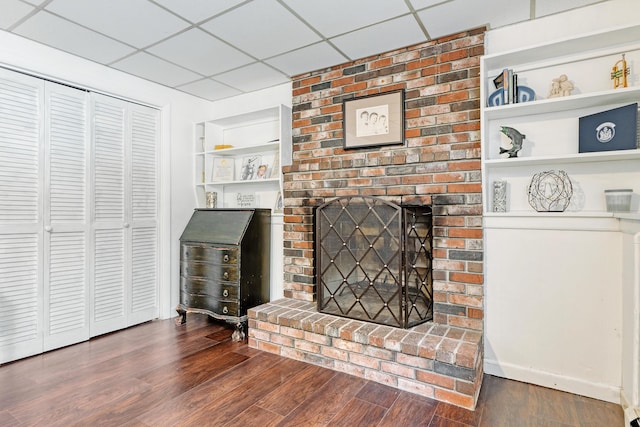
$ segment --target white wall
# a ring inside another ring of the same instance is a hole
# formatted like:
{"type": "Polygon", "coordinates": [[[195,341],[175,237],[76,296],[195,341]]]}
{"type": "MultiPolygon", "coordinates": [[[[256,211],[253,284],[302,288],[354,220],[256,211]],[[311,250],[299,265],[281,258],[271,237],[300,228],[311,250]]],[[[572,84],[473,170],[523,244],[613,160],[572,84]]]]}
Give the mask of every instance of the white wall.
{"type": "Polygon", "coordinates": [[[528,228],[524,218],[520,229],[494,229],[489,226],[485,228],[485,274],[485,369],[487,373],[542,385],[614,402],[619,402],[621,370],[621,290],[622,252],[621,235],[612,223],[612,231],[563,230],[528,228]]]}
{"type": "Polygon", "coordinates": [[[640,417],[640,221],[625,221],[620,222],[623,233],[623,262],[622,295],[623,334],[622,339],[622,405],[637,409],[636,417],[640,417]]]}
{"type": "MultiPolygon", "coordinates": [[[[626,351],[631,347],[623,337],[623,331],[629,331],[629,314],[622,315],[630,304],[623,304],[623,278],[628,276],[628,263],[623,264],[623,253],[630,244],[623,245],[623,236],[617,219],[598,219],[596,224],[582,224],[589,219],[582,219],[574,226],[545,229],[520,218],[521,227],[511,229],[486,227],[485,233],[485,372],[619,403],[623,377],[630,374],[629,369],[622,366],[626,351]],[[593,226],[600,230],[587,231],[593,226]]],[[[640,3],[636,0],[612,0],[587,7],[489,31],[486,38],[486,54],[495,54],[629,24],[636,24],[640,13],[640,3]]]]}

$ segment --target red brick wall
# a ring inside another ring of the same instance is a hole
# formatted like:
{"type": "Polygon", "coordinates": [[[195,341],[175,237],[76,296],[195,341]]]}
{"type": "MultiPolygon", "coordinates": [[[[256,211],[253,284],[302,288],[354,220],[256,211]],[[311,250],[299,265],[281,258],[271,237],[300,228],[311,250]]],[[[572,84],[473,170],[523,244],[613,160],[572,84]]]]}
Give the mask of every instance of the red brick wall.
{"type": "Polygon", "coordinates": [[[484,27],[294,77],[293,83],[293,164],[284,168],[284,283],[286,297],[310,301],[315,299],[313,223],[313,208],[335,197],[349,195],[374,195],[394,202],[432,205],[434,213],[434,322],[481,331],[483,314],[483,267],[481,175],[480,171],[479,60],[484,48],[484,27]],[[343,150],[343,101],[356,97],[398,90],[405,90],[405,145],[343,150]]]}

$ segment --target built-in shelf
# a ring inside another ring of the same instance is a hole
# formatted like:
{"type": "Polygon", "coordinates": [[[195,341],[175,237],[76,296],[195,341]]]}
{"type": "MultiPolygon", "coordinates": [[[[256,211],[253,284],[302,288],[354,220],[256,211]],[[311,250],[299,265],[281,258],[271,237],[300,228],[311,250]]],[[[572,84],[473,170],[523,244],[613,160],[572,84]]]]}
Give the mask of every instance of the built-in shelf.
{"type": "Polygon", "coordinates": [[[601,91],[592,93],[578,94],[565,97],[546,99],[532,101],[484,108],[484,120],[494,120],[522,116],[528,116],[553,113],[563,111],[574,110],[609,105],[637,102],[640,100],[640,86],[638,87],[631,87],[601,91]]]}
{"type": "MultiPolygon", "coordinates": [[[[617,221],[611,213],[598,211],[605,209],[604,189],[632,188],[637,196],[640,192],[640,149],[634,149],[580,153],[580,118],[640,101],[640,89],[634,71],[628,81],[629,87],[614,89],[610,76],[611,68],[624,54],[628,65],[640,62],[640,25],[636,24],[597,31],[565,39],[496,54],[487,55],[481,58],[481,94],[483,101],[481,108],[483,205],[485,216],[495,225],[505,220],[505,226],[526,226],[526,221],[533,221],[539,226],[540,221],[551,220],[572,227],[569,222],[579,219],[580,227],[590,222],[617,221]],[[568,209],[574,211],[557,214],[534,212],[529,205],[528,188],[534,174],[547,170],[561,170],[567,173],[572,183],[573,195],[568,209]],[[495,90],[493,79],[505,69],[512,69],[518,76],[517,82],[532,89],[536,94],[535,101],[487,107],[487,99],[495,90]],[[500,158],[500,149],[508,145],[508,139],[501,132],[501,127],[513,127],[525,136],[522,149],[516,158],[500,158]],[[567,75],[574,87],[571,95],[545,99],[552,81],[562,74],[567,75]],[[505,181],[507,185],[507,213],[493,213],[493,183],[497,181],[505,181]]],[[[637,202],[631,205],[633,210],[638,210],[637,202]]]]}
{"type": "Polygon", "coordinates": [[[230,116],[215,118],[208,121],[195,124],[194,146],[195,172],[194,186],[199,207],[207,207],[207,200],[216,200],[216,208],[254,207],[275,209],[282,191],[281,167],[290,163],[291,155],[291,109],[283,105],[277,106],[230,116]],[[256,173],[263,170],[260,166],[266,167],[266,179],[260,179],[256,173]],[[254,206],[238,206],[240,200],[254,204],[254,206]],[[218,146],[230,146],[230,148],[214,149],[218,146]]]}
{"type": "Polygon", "coordinates": [[[556,165],[572,163],[609,162],[633,160],[640,159],[640,150],[637,149],[633,150],[606,151],[594,153],[583,153],[551,156],[525,157],[493,159],[485,160],[485,164],[493,168],[510,167],[521,165],[556,165]]]}

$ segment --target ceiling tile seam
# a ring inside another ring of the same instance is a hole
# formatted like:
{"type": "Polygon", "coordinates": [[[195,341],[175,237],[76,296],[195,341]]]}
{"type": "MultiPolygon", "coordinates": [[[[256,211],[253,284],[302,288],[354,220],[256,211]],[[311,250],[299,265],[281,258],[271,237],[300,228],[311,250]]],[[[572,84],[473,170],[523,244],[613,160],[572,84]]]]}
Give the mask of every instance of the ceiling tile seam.
{"type": "Polygon", "coordinates": [[[406,4],[421,30],[425,36],[426,40],[426,41],[430,41],[432,39],[426,27],[422,21],[417,14],[417,12],[410,1],[411,0],[405,0],[405,4],[406,4]]]}
{"type": "Polygon", "coordinates": [[[34,8],[33,10],[24,16],[15,23],[6,29],[7,32],[14,32],[16,28],[17,28],[25,22],[34,16],[39,12],[44,9],[45,6],[49,4],[53,0],[49,0],[37,6],[34,5],[25,1],[19,0],[23,3],[34,8]]]}
{"type": "Polygon", "coordinates": [[[530,0],[530,7],[529,18],[530,20],[535,19],[536,15],[536,0],[530,0]]]}
{"type": "Polygon", "coordinates": [[[199,23],[197,28],[226,45],[234,49],[255,60],[256,61],[260,61],[260,58],[257,57],[245,51],[241,48],[234,45],[228,41],[212,33],[206,29],[201,27],[199,23]]]}
{"type": "MultiPolygon", "coordinates": [[[[347,54],[340,49],[328,38],[324,34],[318,30],[308,22],[300,15],[287,4],[282,0],[275,0],[301,22],[320,37],[322,39],[318,43],[323,41],[330,45],[334,49],[341,55],[349,61],[353,60],[347,54]]],[[[312,43],[312,44],[292,50],[288,52],[281,53],[265,59],[271,59],[275,57],[283,54],[288,53],[308,47],[317,43],[312,43]]]]}
{"type": "MultiPolygon", "coordinates": [[[[214,19],[229,13],[235,10],[252,2],[254,0],[246,0],[242,2],[220,12],[213,15],[212,16],[202,20],[194,23],[196,26],[200,26],[214,19]]],[[[148,1],[152,1],[154,0],[150,0],[148,1]]],[[[185,18],[183,17],[183,19],[187,19],[185,18]]]]}
{"type": "MultiPolygon", "coordinates": [[[[92,33],[97,34],[116,42],[124,45],[132,49],[134,49],[133,53],[126,55],[121,59],[125,58],[137,52],[136,51],[140,49],[137,47],[108,35],[102,33],[84,25],[67,18],[49,10],[42,9],[37,12],[48,13],[62,20],[66,21],[70,23],[78,26],[92,33]]],[[[101,63],[104,65],[109,65],[116,61],[109,63],[101,63]]],[[[34,14],[28,18],[32,18],[35,14],[34,14]]],[[[35,40],[37,42],[43,44],[42,42],[35,40]]],[[[9,31],[14,31],[13,29],[9,31]]],[[[63,50],[58,48],[56,49],[63,50]]]]}

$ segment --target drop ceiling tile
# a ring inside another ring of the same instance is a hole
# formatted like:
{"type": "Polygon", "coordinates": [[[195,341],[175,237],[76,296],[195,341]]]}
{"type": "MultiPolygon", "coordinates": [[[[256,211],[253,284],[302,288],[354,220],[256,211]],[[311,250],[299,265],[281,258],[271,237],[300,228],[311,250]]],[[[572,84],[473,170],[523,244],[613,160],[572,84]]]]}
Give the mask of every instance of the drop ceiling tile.
{"type": "Polygon", "coordinates": [[[229,42],[235,46],[259,59],[263,59],[320,41],[320,37],[281,5],[274,0],[255,0],[209,21],[202,25],[204,29],[229,42]]]}
{"type": "Polygon", "coordinates": [[[402,15],[411,12],[403,0],[388,0],[376,2],[369,0],[326,0],[320,1],[298,0],[285,0],[285,3],[298,13],[307,22],[321,33],[328,38],[402,15]]]}
{"type": "MultiPolygon", "coordinates": [[[[415,10],[419,10],[428,7],[447,2],[452,0],[414,0],[409,0],[411,4],[415,10]]],[[[454,1],[454,2],[457,0],[453,0],[454,1]]]]}
{"type": "Polygon", "coordinates": [[[177,89],[202,98],[213,101],[238,95],[242,93],[242,92],[210,79],[204,79],[202,80],[177,87],[177,89]]]}
{"type": "Polygon", "coordinates": [[[210,75],[223,72],[255,61],[245,54],[199,29],[194,28],[169,39],[148,49],[148,51],[162,58],[204,75],[210,75]]]}
{"type": "Polygon", "coordinates": [[[417,14],[423,22],[430,36],[435,38],[478,27],[487,24],[494,28],[527,20],[530,16],[530,0],[485,0],[481,2],[474,0],[457,0],[445,3],[421,11],[417,14]]]}
{"type": "Polygon", "coordinates": [[[17,0],[0,0],[0,10],[2,11],[0,14],[0,29],[7,29],[16,23],[21,19],[33,11],[34,7],[17,0]]]}
{"type": "Polygon", "coordinates": [[[40,11],[15,29],[14,33],[64,51],[104,64],[108,64],[133,52],[133,48],[51,14],[45,11],[40,11]]]}
{"type": "Polygon", "coordinates": [[[536,18],[544,16],[587,5],[601,2],[601,0],[536,0],[535,7],[535,16],[536,18]]]}
{"type": "Polygon", "coordinates": [[[123,42],[139,48],[147,46],[154,43],[188,27],[188,23],[165,10],[146,0],[54,0],[44,8],[66,18],[123,42]]]}
{"type": "Polygon", "coordinates": [[[349,59],[341,54],[329,44],[325,42],[316,44],[274,57],[265,61],[269,64],[291,76],[317,70],[322,68],[347,62],[349,59]]]}
{"type": "Polygon", "coordinates": [[[197,23],[209,18],[230,8],[240,3],[245,0],[187,0],[155,0],[156,3],[160,4],[185,18],[193,23],[197,23]]]}
{"type": "Polygon", "coordinates": [[[288,82],[290,79],[286,76],[268,66],[261,63],[255,63],[245,67],[215,76],[215,80],[236,88],[244,92],[248,92],[288,82]]]}
{"type": "Polygon", "coordinates": [[[144,52],[140,52],[113,64],[113,67],[131,74],[168,86],[173,87],[203,78],[202,76],[177,66],[144,52]]]}
{"type": "Polygon", "coordinates": [[[331,39],[331,40],[338,48],[352,59],[356,59],[414,44],[427,39],[412,15],[402,17],[369,27],[331,39]]]}

